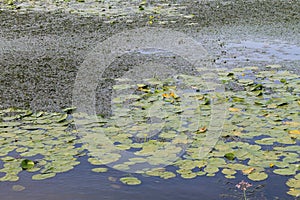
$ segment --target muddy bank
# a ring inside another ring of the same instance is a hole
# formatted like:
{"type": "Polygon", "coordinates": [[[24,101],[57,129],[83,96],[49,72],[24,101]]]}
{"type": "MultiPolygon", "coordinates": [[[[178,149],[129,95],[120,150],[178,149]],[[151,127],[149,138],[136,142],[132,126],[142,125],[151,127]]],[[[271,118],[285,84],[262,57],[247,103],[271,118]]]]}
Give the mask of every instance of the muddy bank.
{"type": "MultiPolygon", "coordinates": [[[[19,107],[30,108],[34,110],[44,110],[57,111],[72,104],[72,91],[77,71],[86,56],[98,43],[115,34],[125,30],[147,26],[170,28],[187,33],[203,44],[210,54],[217,67],[225,67],[230,68],[243,65],[264,65],[270,63],[276,63],[281,64],[288,69],[299,73],[299,59],[279,59],[266,54],[273,59],[256,59],[255,50],[260,54],[264,54],[264,46],[257,50],[249,48],[240,50],[232,44],[237,44],[245,40],[258,40],[263,43],[279,45],[283,42],[287,49],[292,45],[300,46],[299,39],[300,1],[250,1],[246,3],[242,1],[200,1],[198,2],[181,2],[185,9],[180,9],[178,15],[171,15],[139,12],[124,16],[108,22],[107,18],[95,15],[83,15],[66,13],[60,10],[50,12],[46,11],[36,11],[32,10],[24,11],[1,9],[0,14],[0,46],[0,98],[0,108],[11,107],[19,107]],[[148,24],[150,15],[154,17],[152,24],[148,24]],[[194,17],[183,17],[192,15],[194,17]]],[[[116,70],[122,65],[134,66],[147,57],[144,55],[136,55],[131,59],[125,56],[112,64],[116,70]]],[[[177,64],[189,71],[188,63],[176,58],[164,61],[173,65],[177,64]]],[[[98,97],[109,96],[109,91],[100,87],[98,97]]],[[[166,59],[153,55],[146,59],[166,59]]],[[[98,102],[99,107],[106,106],[98,102]]],[[[298,56],[297,52],[294,57],[298,56]]]]}

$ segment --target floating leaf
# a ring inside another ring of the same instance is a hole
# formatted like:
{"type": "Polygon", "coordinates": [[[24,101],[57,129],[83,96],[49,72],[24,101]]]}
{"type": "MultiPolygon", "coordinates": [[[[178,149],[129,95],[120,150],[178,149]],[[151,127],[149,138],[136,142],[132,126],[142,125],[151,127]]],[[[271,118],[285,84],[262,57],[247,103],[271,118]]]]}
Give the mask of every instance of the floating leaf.
{"type": "Polygon", "coordinates": [[[229,160],[234,160],[235,158],[235,157],[234,153],[227,153],[223,156],[229,160]]]}
{"type": "Polygon", "coordinates": [[[293,196],[298,197],[300,196],[300,189],[290,188],[290,190],[286,193],[293,196]]]}
{"type": "Polygon", "coordinates": [[[285,168],[283,169],[276,169],[273,171],[275,174],[284,175],[294,175],[296,172],[296,170],[292,168],[285,168]]]}
{"type": "Polygon", "coordinates": [[[48,173],[44,174],[37,174],[32,176],[32,180],[42,180],[54,177],[56,174],[57,173],[48,173]]]}
{"type": "Polygon", "coordinates": [[[268,178],[268,175],[264,172],[252,172],[254,173],[250,173],[248,176],[249,179],[255,181],[260,181],[264,180],[268,178]]]}
{"type": "Polygon", "coordinates": [[[55,121],[59,123],[65,121],[67,119],[68,115],[69,114],[62,114],[64,115],[60,115],[62,116],[55,121]]]}
{"type": "Polygon", "coordinates": [[[203,170],[209,174],[213,174],[219,171],[219,168],[217,167],[208,165],[208,166],[203,170]]]}
{"type": "Polygon", "coordinates": [[[226,169],[226,168],[221,171],[221,172],[226,175],[232,175],[236,174],[236,171],[232,169],[226,169]]]}
{"type": "Polygon", "coordinates": [[[5,162],[11,161],[15,160],[15,158],[10,156],[5,156],[7,157],[0,158],[5,162]]]}
{"type": "Polygon", "coordinates": [[[287,133],[292,134],[300,134],[300,130],[291,130],[287,133]]]}
{"type": "Polygon", "coordinates": [[[68,113],[72,111],[76,110],[76,107],[69,107],[64,109],[61,111],[68,113]]]}
{"type": "Polygon", "coordinates": [[[252,167],[242,170],[242,172],[244,175],[248,175],[254,171],[256,169],[252,167]]]}
{"type": "Polygon", "coordinates": [[[230,163],[226,165],[228,166],[226,167],[228,167],[235,170],[243,170],[248,168],[248,166],[238,163],[230,163]]]}
{"type": "Polygon", "coordinates": [[[34,167],[34,165],[35,165],[33,161],[28,159],[24,159],[26,160],[22,160],[21,165],[22,168],[26,170],[26,169],[30,169],[34,167]]]}
{"type": "Polygon", "coordinates": [[[162,172],[164,173],[160,174],[160,177],[164,179],[167,179],[176,177],[176,174],[172,172],[162,172]]]}
{"type": "Polygon", "coordinates": [[[235,179],[236,177],[232,175],[226,175],[225,178],[230,179],[235,179]]]}
{"type": "Polygon", "coordinates": [[[182,178],[187,179],[192,179],[196,177],[197,175],[197,173],[191,172],[190,170],[190,172],[182,174],[181,175],[182,178]]]}
{"type": "Polygon", "coordinates": [[[254,81],[250,79],[241,79],[237,81],[239,82],[237,83],[240,83],[244,85],[250,85],[254,83],[254,81]]]}
{"type": "Polygon", "coordinates": [[[231,107],[227,109],[231,112],[240,112],[240,109],[238,108],[231,107]]]}
{"type": "Polygon", "coordinates": [[[295,179],[291,178],[286,182],[286,186],[287,185],[290,187],[296,188],[300,188],[300,180],[299,179],[295,179]]]}
{"type": "Polygon", "coordinates": [[[257,84],[249,89],[252,91],[262,90],[263,86],[262,84],[257,84]]]}
{"type": "Polygon", "coordinates": [[[109,170],[106,168],[93,168],[92,171],[95,172],[101,173],[106,172],[109,170]]]}
{"type": "Polygon", "coordinates": [[[120,181],[125,184],[130,185],[137,185],[141,184],[141,181],[138,179],[134,177],[124,177],[120,178],[120,181]]]}
{"type": "Polygon", "coordinates": [[[19,180],[19,177],[17,175],[13,174],[9,174],[7,173],[6,175],[0,178],[0,181],[9,181],[14,182],[19,180]]]}

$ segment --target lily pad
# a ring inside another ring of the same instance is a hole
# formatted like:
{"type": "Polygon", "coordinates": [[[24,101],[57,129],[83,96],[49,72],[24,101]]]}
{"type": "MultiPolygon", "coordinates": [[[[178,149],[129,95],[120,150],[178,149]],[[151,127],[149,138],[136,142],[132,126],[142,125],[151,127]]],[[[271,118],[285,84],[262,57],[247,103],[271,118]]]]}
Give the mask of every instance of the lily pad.
{"type": "Polygon", "coordinates": [[[236,174],[236,171],[231,169],[226,169],[226,168],[221,171],[221,172],[226,175],[232,175],[236,174]]]}
{"type": "Polygon", "coordinates": [[[286,183],[287,186],[294,188],[300,188],[300,180],[298,179],[290,178],[286,183]]]}
{"type": "Polygon", "coordinates": [[[300,196],[300,189],[290,188],[290,190],[286,193],[293,196],[298,197],[300,196]]]}
{"type": "Polygon", "coordinates": [[[119,179],[121,180],[120,181],[125,184],[128,185],[138,185],[142,183],[138,178],[132,177],[123,177],[119,179]]]}
{"type": "Polygon", "coordinates": [[[34,167],[34,165],[35,165],[33,161],[28,159],[24,159],[26,160],[22,160],[21,165],[22,168],[26,170],[26,169],[30,169],[34,167]]]}
{"type": "Polygon", "coordinates": [[[172,172],[162,172],[164,173],[160,174],[160,177],[164,179],[168,179],[176,177],[176,174],[172,172]]]}
{"type": "Polygon", "coordinates": [[[181,174],[181,177],[185,179],[192,179],[196,177],[197,175],[197,173],[191,172],[187,172],[189,173],[185,173],[181,174]]]}
{"type": "Polygon", "coordinates": [[[42,180],[54,177],[56,174],[57,173],[49,173],[45,174],[37,174],[32,176],[32,180],[42,180]]]}
{"type": "Polygon", "coordinates": [[[101,173],[106,172],[109,170],[106,168],[101,168],[103,167],[99,168],[93,168],[92,171],[95,172],[101,173]]]}
{"type": "Polygon", "coordinates": [[[276,169],[273,171],[275,174],[284,175],[294,175],[296,172],[296,170],[292,168],[285,168],[283,169],[276,169]]]}
{"type": "Polygon", "coordinates": [[[249,179],[255,181],[260,181],[264,180],[268,178],[268,175],[264,172],[252,172],[254,173],[250,173],[248,176],[249,179]]]}
{"type": "Polygon", "coordinates": [[[229,160],[234,160],[235,158],[235,157],[234,153],[227,153],[223,156],[229,160]]]}

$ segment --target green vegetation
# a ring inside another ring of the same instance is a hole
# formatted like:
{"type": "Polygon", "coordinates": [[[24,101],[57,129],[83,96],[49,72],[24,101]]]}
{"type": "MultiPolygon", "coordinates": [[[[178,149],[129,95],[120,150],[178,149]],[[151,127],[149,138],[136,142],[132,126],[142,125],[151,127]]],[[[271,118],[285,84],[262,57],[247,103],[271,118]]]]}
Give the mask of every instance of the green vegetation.
{"type": "MultiPolygon", "coordinates": [[[[54,177],[57,173],[69,171],[78,164],[77,157],[84,155],[84,149],[88,150],[89,162],[98,167],[92,171],[104,173],[108,170],[104,165],[125,171],[129,171],[139,168],[135,172],[167,179],[179,176],[186,180],[200,176],[214,176],[219,172],[229,179],[234,179],[237,174],[241,174],[253,181],[261,181],[267,179],[269,173],[290,177],[286,184],[290,189],[287,193],[294,196],[300,196],[299,156],[300,150],[299,140],[300,134],[300,77],[285,70],[280,70],[279,66],[271,65],[262,70],[255,67],[236,68],[229,72],[225,71],[219,71],[220,80],[228,89],[222,94],[204,92],[207,88],[201,77],[182,75],[167,80],[149,79],[137,85],[130,80],[119,80],[113,89],[115,94],[112,98],[112,116],[105,118],[99,116],[97,121],[91,122],[81,113],[68,114],[62,113],[33,112],[26,110],[10,108],[0,111],[0,155],[3,163],[1,181],[17,181],[22,170],[33,174],[32,179],[37,180],[54,177]],[[211,133],[209,126],[212,105],[210,99],[217,101],[226,101],[229,105],[227,119],[223,128],[223,132],[215,146],[204,159],[200,157],[206,136],[211,133]],[[81,138],[77,136],[77,132],[73,128],[74,123],[72,117],[81,117],[80,125],[84,125],[85,133],[81,133],[81,138]],[[126,150],[135,156],[127,159],[122,158],[122,153],[126,150]],[[168,171],[164,166],[171,164],[176,167],[176,171],[168,171]],[[144,165],[153,167],[137,168],[144,165]]],[[[132,177],[124,177],[119,180],[127,185],[136,185],[142,182],[136,178],[132,177]]],[[[64,110],[69,113],[73,108],[64,110]]]]}

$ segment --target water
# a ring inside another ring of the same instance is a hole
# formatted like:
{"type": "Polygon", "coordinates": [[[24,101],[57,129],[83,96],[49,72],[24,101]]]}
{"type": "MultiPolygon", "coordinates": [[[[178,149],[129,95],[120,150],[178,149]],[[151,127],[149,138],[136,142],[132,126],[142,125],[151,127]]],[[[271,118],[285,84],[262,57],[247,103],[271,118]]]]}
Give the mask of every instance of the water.
{"type": "Polygon", "coordinates": [[[225,47],[233,50],[229,52],[236,55],[239,50],[241,54],[243,51],[245,56],[246,55],[248,56],[240,57],[235,58],[241,60],[247,59],[253,61],[262,61],[271,63],[285,61],[300,61],[300,46],[298,46],[294,44],[290,44],[283,41],[258,41],[244,40],[246,41],[241,41],[238,43],[228,43],[225,47]]]}
{"type": "MultiPolygon", "coordinates": [[[[214,177],[201,177],[189,180],[183,180],[179,177],[168,180],[163,180],[159,178],[137,176],[143,181],[142,185],[136,186],[126,186],[117,181],[111,182],[109,177],[117,177],[126,175],[127,174],[110,169],[109,173],[97,173],[91,172],[91,165],[86,162],[86,158],[82,157],[80,165],[70,172],[59,174],[54,178],[42,181],[31,181],[30,173],[22,172],[21,179],[16,183],[10,183],[1,184],[1,194],[6,194],[1,197],[1,200],[36,200],[40,199],[49,200],[64,200],[68,199],[77,200],[123,200],[142,199],[149,200],[153,199],[166,200],[170,199],[179,200],[185,199],[190,200],[196,200],[241,199],[243,193],[234,186],[243,178],[240,174],[235,180],[225,180],[220,173],[214,177]],[[12,190],[13,184],[20,184],[27,188],[24,191],[18,192],[12,190]]],[[[276,195],[280,199],[294,199],[289,196],[282,193],[283,189],[289,189],[283,185],[283,178],[275,175],[271,175],[268,180],[256,184],[246,192],[249,199],[276,199],[276,195]]]]}

